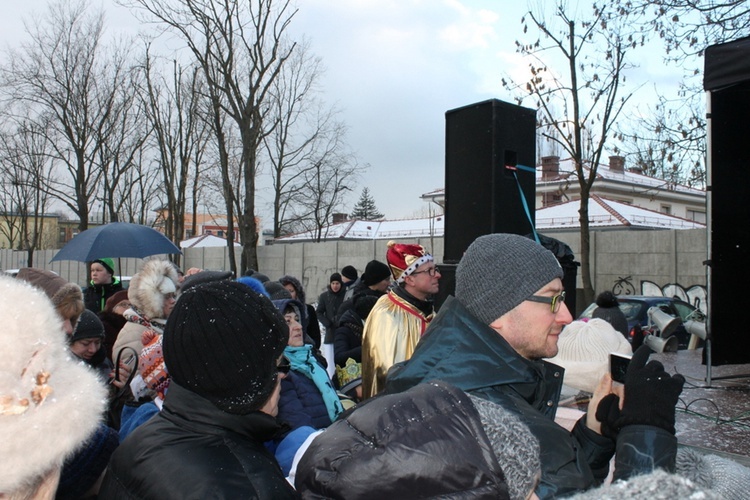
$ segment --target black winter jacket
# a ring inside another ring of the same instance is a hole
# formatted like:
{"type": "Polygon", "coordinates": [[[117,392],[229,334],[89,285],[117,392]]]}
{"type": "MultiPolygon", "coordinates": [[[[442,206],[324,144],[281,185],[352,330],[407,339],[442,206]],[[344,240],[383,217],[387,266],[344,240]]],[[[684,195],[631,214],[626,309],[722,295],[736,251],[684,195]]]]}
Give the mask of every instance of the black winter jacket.
{"type": "MultiPolygon", "coordinates": [[[[456,300],[451,297],[446,301],[420,341],[411,359],[393,367],[389,373],[386,388],[387,392],[401,392],[422,382],[439,379],[454,385],[471,394],[496,403],[518,415],[540,442],[542,469],[541,483],[535,491],[540,498],[553,498],[588,489],[601,483],[608,473],[610,460],[615,450],[615,442],[588,429],[585,424],[585,416],[578,421],[572,433],[553,422],[565,370],[545,361],[531,361],[522,357],[496,332],[476,319],[456,300]]],[[[659,428],[648,426],[630,426],[622,430],[618,438],[615,479],[625,478],[635,473],[651,471],[654,465],[674,470],[677,442],[674,436],[659,428]]]]}
{"type": "Polygon", "coordinates": [[[504,476],[498,463],[477,411],[466,395],[455,387],[437,381],[419,385],[403,394],[382,395],[365,401],[346,414],[313,440],[298,464],[294,484],[303,498],[382,499],[417,498],[474,499],[509,499],[504,476]]]}
{"type": "Polygon", "coordinates": [[[339,327],[335,330],[334,337],[334,358],[335,364],[341,367],[345,366],[347,359],[352,358],[356,363],[361,363],[362,359],[362,342],[363,322],[353,309],[345,312],[340,321],[339,327]]]}
{"type": "Polygon", "coordinates": [[[134,431],[119,447],[112,457],[99,493],[99,499],[159,499],[163,500],[227,498],[238,499],[297,499],[297,494],[285,479],[280,467],[262,443],[275,437],[282,427],[274,417],[261,412],[254,412],[247,415],[234,415],[223,412],[207,400],[179,386],[172,381],[162,411],[134,431]]]}
{"type": "Polygon", "coordinates": [[[337,317],[337,311],[343,301],[346,291],[343,286],[340,288],[338,293],[334,293],[331,289],[329,284],[326,291],[320,294],[318,299],[316,311],[317,313],[319,322],[325,327],[327,331],[333,331],[337,317]]]}
{"type": "Polygon", "coordinates": [[[113,278],[113,282],[105,285],[95,285],[91,281],[88,287],[83,291],[85,307],[93,312],[98,313],[104,310],[107,299],[119,291],[123,290],[122,284],[120,282],[117,278],[113,278]]]}

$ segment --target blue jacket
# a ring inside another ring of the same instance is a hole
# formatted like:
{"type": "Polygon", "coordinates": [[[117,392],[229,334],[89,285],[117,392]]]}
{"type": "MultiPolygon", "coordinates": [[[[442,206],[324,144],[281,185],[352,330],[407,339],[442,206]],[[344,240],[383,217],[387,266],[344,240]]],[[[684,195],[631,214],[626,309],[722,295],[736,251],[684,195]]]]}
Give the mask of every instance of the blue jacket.
{"type": "Polygon", "coordinates": [[[332,423],[321,394],[314,382],[307,377],[292,370],[281,380],[281,392],[279,404],[278,419],[290,425],[293,430],[303,426],[307,426],[319,429],[327,427],[332,423]]]}
{"type": "MultiPolygon", "coordinates": [[[[386,390],[390,392],[402,392],[422,382],[437,379],[450,383],[469,393],[498,404],[518,415],[540,441],[542,477],[536,492],[540,498],[553,498],[588,489],[601,483],[608,473],[609,462],[615,450],[615,442],[587,428],[583,417],[571,433],[554,422],[564,371],[561,367],[541,360],[533,361],[523,358],[496,332],[472,316],[456,299],[448,298],[422,338],[411,359],[392,368],[388,375],[386,390]]],[[[630,426],[622,430],[618,436],[615,480],[658,467],[674,470],[677,440],[665,430],[649,426],[630,426]]]]}

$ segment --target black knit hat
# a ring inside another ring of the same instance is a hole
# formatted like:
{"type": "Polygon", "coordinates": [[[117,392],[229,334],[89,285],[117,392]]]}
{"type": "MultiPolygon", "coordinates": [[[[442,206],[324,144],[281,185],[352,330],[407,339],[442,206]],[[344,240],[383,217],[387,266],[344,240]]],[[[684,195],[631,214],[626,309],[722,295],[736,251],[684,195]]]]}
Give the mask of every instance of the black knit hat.
{"type": "Polygon", "coordinates": [[[336,281],[340,283],[343,283],[341,274],[336,272],[331,274],[329,279],[329,283],[336,281]]]}
{"type": "Polygon", "coordinates": [[[619,308],[619,303],[617,297],[610,291],[604,291],[597,296],[596,301],[597,307],[592,314],[592,318],[597,318],[605,320],[612,325],[615,329],[626,337],[628,336],[628,323],[624,314],[619,308]]]}
{"type": "Polygon", "coordinates": [[[291,299],[292,297],[291,293],[280,283],[276,281],[267,281],[263,283],[263,285],[272,300],[291,299]]]}
{"type": "Polygon", "coordinates": [[[389,268],[385,263],[375,260],[371,260],[367,265],[361,279],[362,283],[366,286],[372,286],[392,276],[389,268]]]}
{"type": "Polygon", "coordinates": [[[103,324],[97,315],[93,312],[87,309],[81,315],[75,330],[69,339],[70,344],[76,341],[91,338],[105,338],[105,329],[103,324]]]}
{"type": "Polygon", "coordinates": [[[358,278],[358,274],[357,269],[350,265],[346,265],[341,271],[341,275],[344,277],[348,278],[350,280],[355,280],[358,278]]]}
{"type": "Polygon", "coordinates": [[[166,326],[163,338],[163,351],[165,362],[173,382],[208,400],[224,412],[235,414],[247,414],[261,408],[270,397],[275,387],[277,375],[276,364],[288,341],[288,328],[283,317],[269,299],[239,282],[222,280],[197,285],[185,291],[177,301],[166,326]]]}

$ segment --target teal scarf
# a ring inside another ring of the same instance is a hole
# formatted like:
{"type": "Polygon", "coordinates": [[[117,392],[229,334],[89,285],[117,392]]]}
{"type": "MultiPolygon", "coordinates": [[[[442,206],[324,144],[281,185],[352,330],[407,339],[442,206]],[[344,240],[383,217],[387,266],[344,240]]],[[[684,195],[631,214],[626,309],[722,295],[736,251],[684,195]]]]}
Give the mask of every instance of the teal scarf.
{"type": "Polygon", "coordinates": [[[343,412],[343,407],[326,371],[315,359],[312,355],[312,345],[307,344],[300,347],[295,347],[287,346],[284,351],[285,357],[289,360],[292,370],[302,374],[313,381],[321,394],[330,418],[333,423],[339,414],[343,412]]]}

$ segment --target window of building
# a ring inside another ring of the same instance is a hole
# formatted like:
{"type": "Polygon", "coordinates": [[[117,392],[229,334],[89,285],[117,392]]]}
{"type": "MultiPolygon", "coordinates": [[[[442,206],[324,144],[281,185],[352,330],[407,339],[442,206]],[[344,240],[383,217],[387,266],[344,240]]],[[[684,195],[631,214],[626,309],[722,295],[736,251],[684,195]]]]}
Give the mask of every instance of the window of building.
{"type": "Polygon", "coordinates": [[[687,218],[693,221],[705,224],[707,222],[706,213],[707,212],[701,211],[687,209],[687,218]]]}
{"type": "Polygon", "coordinates": [[[224,231],[221,230],[217,232],[217,236],[220,237],[224,237],[224,231]]]}
{"type": "Polygon", "coordinates": [[[558,193],[543,193],[542,202],[542,206],[545,207],[557,205],[562,203],[562,195],[558,193]]]}
{"type": "Polygon", "coordinates": [[[671,215],[671,206],[669,205],[661,205],[660,212],[664,214],[671,215]]]}

